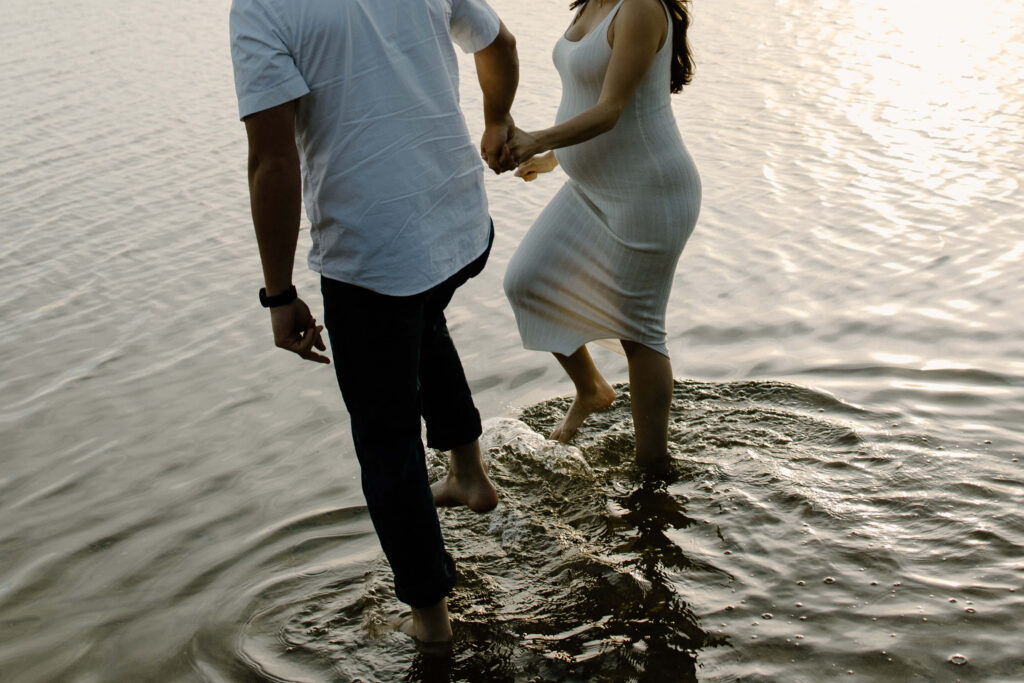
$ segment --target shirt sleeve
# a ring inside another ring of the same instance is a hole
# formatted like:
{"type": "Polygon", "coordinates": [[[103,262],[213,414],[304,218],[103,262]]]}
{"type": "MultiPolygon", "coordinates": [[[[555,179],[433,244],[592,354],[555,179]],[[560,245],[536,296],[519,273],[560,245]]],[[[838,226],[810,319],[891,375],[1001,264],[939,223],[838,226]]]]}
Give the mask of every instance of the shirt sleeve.
{"type": "Polygon", "coordinates": [[[452,0],[452,11],[450,23],[452,40],[466,53],[476,52],[490,45],[497,36],[500,26],[500,20],[498,16],[485,0],[452,0]]]}
{"type": "Polygon", "coordinates": [[[230,37],[235,86],[240,119],[298,98],[311,92],[283,38],[283,26],[264,4],[258,0],[234,0],[230,13],[230,37]]]}

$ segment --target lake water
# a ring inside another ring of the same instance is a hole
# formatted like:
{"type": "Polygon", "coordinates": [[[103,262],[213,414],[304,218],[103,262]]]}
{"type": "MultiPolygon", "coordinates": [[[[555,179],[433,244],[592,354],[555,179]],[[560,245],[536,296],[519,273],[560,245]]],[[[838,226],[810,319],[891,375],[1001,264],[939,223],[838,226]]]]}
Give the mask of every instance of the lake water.
{"type": "MultiPolygon", "coordinates": [[[[487,178],[497,236],[489,267],[457,295],[448,317],[487,428],[484,440],[504,503],[488,516],[443,510],[442,524],[463,578],[451,601],[457,639],[451,660],[433,661],[381,626],[400,609],[362,501],[347,421],[332,371],[276,350],[255,294],[261,283],[247,203],[244,130],[236,118],[226,28],[228,1],[4,0],[0,25],[0,606],[0,681],[467,680],[1024,680],[1024,290],[1024,6],[1017,0],[924,3],[907,0],[744,0],[696,3],[691,35],[697,60],[696,80],[673,102],[681,130],[704,179],[703,213],[678,269],[668,315],[669,345],[677,378],[671,442],[681,476],[667,485],[644,482],[629,464],[628,394],[585,427],[574,450],[538,437],[559,418],[571,387],[550,355],[522,351],[500,281],[513,248],[564,178],[559,171],[528,185],[509,175],[487,178]]],[[[551,124],[560,95],[549,51],[570,18],[564,3],[493,1],[519,41],[523,79],[514,115],[526,130],[551,124]]],[[[482,127],[470,58],[462,58],[464,104],[474,136],[482,127]]],[[[594,356],[611,381],[626,380],[625,359],[597,346],[594,356]]],[[[299,265],[295,282],[319,309],[316,277],[299,265]]]]}

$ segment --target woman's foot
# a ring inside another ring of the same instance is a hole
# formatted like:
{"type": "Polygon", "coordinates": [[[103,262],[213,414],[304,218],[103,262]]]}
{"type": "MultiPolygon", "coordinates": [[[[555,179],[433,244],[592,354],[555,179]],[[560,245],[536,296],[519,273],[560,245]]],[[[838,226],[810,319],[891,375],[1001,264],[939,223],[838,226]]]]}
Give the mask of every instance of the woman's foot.
{"type": "Polygon", "coordinates": [[[587,417],[592,413],[602,411],[610,407],[615,398],[615,391],[608,383],[601,379],[592,391],[578,392],[565,418],[550,434],[548,438],[567,444],[572,440],[587,417]]]}
{"type": "Polygon", "coordinates": [[[636,455],[636,459],[638,467],[646,476],[658,479],[666,479],[671,477],[672,473],[672,458],[666,453],[655,456],[645,455],[638,451],[636,455]]]}
{"type": "Polygon", "coordinates": [[[446,477],[434,483],[431,487],[436,507],[468,506],[474,512],[485,513],[494,509],[498,503],[498,494],[487,474],[477,440],[452,449],[449,464],[449,470],[446,477]]]}

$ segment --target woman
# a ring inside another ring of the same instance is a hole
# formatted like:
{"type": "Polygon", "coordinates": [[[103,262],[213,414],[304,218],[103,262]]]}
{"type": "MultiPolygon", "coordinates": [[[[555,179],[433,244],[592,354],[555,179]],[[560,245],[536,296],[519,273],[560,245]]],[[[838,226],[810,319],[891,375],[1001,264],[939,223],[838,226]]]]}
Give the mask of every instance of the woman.
{"type": "Polygon", "coordinates": [[[584,344],[597,339],[619,339],[627,357],[638,464],[660,470],[668,465],[667,427],[674,380],[665,342],[665,311],[677,261],[698,217],[701,188],[696,168],[681,139],[670,106],[670,92],[678,92],[691,78],[692,61],[686,38],[689,20],[684,0],[575,0],[569,8],[581,8],[554,50],[554,61],[562,80],[563,93],[555,127],[529,133],[517,129],[507,145],[520,177],[528,181],[560,164],[570,178],[538,218],[511,259],[505,279],[505,291],[513,307],[525,348],[552,351],[575,385],[576,397],[563,422],[550,434],[553,439],[568,443],[589,414],[609,407],[616,394],[597,369],[584,344]]]}

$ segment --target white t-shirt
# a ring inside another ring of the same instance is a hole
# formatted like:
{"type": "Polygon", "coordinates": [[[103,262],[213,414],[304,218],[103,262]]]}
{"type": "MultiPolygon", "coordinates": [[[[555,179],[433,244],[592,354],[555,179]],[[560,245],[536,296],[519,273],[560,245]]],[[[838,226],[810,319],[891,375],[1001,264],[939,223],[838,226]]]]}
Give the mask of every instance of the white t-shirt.
{"type": "Polygon", "coordinates": [[[490,225],[483,181],[483,165],[458,104],[458,68],[452,40],[468,53],[488,47],[498,34],[500,20],[484,0],[233,0],[230,16],[231,48],[240,118],[297,99],[296,139],[302,164],[305,207],[313,228],[309,266],[325,276],[393,296],[413,295],[441,283],[484,252],[490,225]]]}

